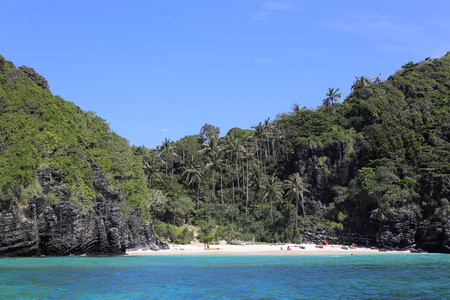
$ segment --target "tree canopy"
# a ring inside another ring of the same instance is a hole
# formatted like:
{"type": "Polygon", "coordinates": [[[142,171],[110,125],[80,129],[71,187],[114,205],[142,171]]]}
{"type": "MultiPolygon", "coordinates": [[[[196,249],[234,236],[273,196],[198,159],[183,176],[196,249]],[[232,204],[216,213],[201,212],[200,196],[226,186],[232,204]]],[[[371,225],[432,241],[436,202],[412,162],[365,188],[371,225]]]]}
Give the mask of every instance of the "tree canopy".
{"type": "Polygon", "coordinates": [[[406,64],[387,80],[381,81],[380,76],[371,81],[365,76],[357,77],[351,86],[351,93],[341,103],[339,89],[329,88],[322,104],[316,109],[305,109],[294,103],[293,111],[280,115],[274,120],[266,119],[249,130],[234,128],[221,138],[220,128],[206,123],[197,135],[187,136],[177,141],[165,140],[155,149],[132,146],[123,138],[112,132],[106,122],[93,112],[86,112],[72,103],[52,94],[45,79],[29,67],[17,67],[0,56],[0,168],[1,206],[3,210],[9,210],[25,201],[39,168],[50,166],[61,169],[73,194],[91,201],[95,198],[92,185],[92,162],[101,166],[109,180],[125,193],[123,211],[130,207],[139,207],[144,211],[148,222],[153,221],[162,230],[158,233],[175,241],[174,231],[186,238],[186,232],[169,227],[198,226],[204,235],[215,239],[271,241],[300,241],[307,230],[337,231],[356,223],[369,232],[376,232],[385,219],[386,214],[395,209],[411,209],[418,219],[445,220],[450,211],[450,54],[441,58],[406,64]],[[373,228],[364,227],[362,220],[369,221],[373,228]]]}

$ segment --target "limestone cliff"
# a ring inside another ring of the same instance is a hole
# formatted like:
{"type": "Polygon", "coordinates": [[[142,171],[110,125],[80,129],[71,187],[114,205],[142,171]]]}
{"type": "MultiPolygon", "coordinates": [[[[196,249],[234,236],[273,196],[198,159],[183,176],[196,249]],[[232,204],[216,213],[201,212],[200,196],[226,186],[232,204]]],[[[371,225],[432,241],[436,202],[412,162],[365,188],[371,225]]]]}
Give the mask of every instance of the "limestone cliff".
{"type": "Polygon", "coordinates": [[[328,230],[314,221],[308,224],[303,235],[303,240],[307,242],[321,243],[325,239],[332,243],[350,244],[354,243],[365,246],[375,246],[381,248],[402,250],[407,249],[432,252],[450,253],[450,216],[445,220],[434,220],[430,217],[424,217],[416,207],[410,204],[405,204],[401,206],[391,206],[383,212],[379,208],[368,206],[360,206],[349,203],[335,203],[336,194],[335,187],[348,187],[351,180],[355,178],[359,170],[367,165],[366,151],[362,143],[359,139],[351,146],[352,152],[348,151],[349,147],[348,142],[339,142],[326,145],[313,147],[304,143],[300,145],[296,154],[295,168],[310,185],[309,193],[305,193],[305,210],[308,215],[317,213],[330,214],[330,208],[339,205],[347,215],[346,219],[340,221],[344,227],[328,230]]]}
{"type": "Polygon", "coordinates": [[[142,248],[155,250],[167,248],[167,245],[157,240],[151,225],[142,224],[140,216],[141,212],[137,209],[126,216],[122,212],[115,204],[122,200],[122,195],[117,189],[111,188],[111,184],[107,182],[101,169],[93,163],[92,167],[95,175],[93,180],[96,193],[93,205],[82,205],[87,204],[85,199],[78,195],[78,205],[70,201],[72,192],[64,184],[64,175],[60,170],[50,167],[38,170],[37,179],[42,187],[42,191],[30,197],[24,207],[0,212],[0,256],[27,256],[50,255],[121,255],[129,248],[142,248]],[[57,197],[56,203],[48,203],[45,196],[51,193],[57,197]]]}

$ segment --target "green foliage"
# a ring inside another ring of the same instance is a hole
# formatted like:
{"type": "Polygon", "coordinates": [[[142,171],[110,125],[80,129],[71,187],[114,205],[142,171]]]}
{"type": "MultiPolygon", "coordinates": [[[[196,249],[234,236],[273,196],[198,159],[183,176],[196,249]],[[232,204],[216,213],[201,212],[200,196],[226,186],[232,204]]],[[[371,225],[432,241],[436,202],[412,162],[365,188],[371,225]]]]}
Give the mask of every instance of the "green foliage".
{"type": "Polygon", "coordinates": [[[60,202],[60,200],[55,194],[51,193],[47,194],[45,194],[44,198],[46,201],[47,205],[50,205],[48,206],[54,205],[60,202]]]}
{"type": "Polygon", "coordinates": [[[338,212],[337,220],[341,223],[344,222],[347,217],[348,217],[347,214],[346,214],[342,212],[338,212]]]}
{"type": "Polygon", "coordinates": [[[319,214],[315,214],[317,215],[312,215],[308,217],[309,218],[303,220],[304,224],[310,226],[313,231],[316,232],[323,232],[323,231],[331,233],[335,233],[343,230],[343,225],[339,220],[338,222],[325,218],[321,215],[319,214]]]}
{"type": "Polygon", "coordinates": [[[321,110],[300,110],[288,115],[281,115],[275,122],[286,134],[287,139],[291,141],[291,144],[297,145],[304,141],[309,139],[314,136],[318,137],[327,132],[336,124],[338,119],[336,114],[330,114],[321,110]]]}
{"type": "Polygon", "coordinates": [[[95,193],[92,188],[88,186],[83,186],[85,187],[82,187],[81,193],[80,193],[83,198],[89,203],[93,203],[94,201],[95,193]]]}
{"type": "Polygon", "coordinates": [[[187,244],[191,243],[194,239],[194,234],[188,227],[182,228],[169,224],[163,223],[154,226],[155,234],[161,239],[166,241],[170,243],[183,244],[187,244]]]}
{"type": "MultiPolygon", "coordinates": [[[[41,193],[35,181],[37,167],[54,167],[63,171],[65,184],[71,188],[72,193],[85,199],[87,205],[93,205],[96,196],[92,184],[93,175],[92,164],[100,165],[106,177],[118,187],[126,192],[126,206],[140,207],[147,189],[143,171],[141,167],[142,160],[133,153],[128,141],[111,132],[107,123],[93,112],[85,112],[72,103],[51,94],[47,81],[33,69],[23,66],[18,68],[0,56],[0,186],[5,186],[5,190],[11,190],[7,186],[16,186],[25,191],[25,195],[19,198],[23,202],[34,193],[41,193]],[[114,180],[116,174],[122,179],[114,180]]],[[[2,208],[11,209],[17,204],[17,197],[8,192],[3,197],[2,208]]],[[[45,195],[49,202],[56,202],[52,195],[45,195]]]]}
{"type": "Polygon", "coordinates": [[[232,139],[244,139],[249,137],[253,135],[253,132],[250,130],[246,130],[236,127],[234,127],[229,130],[226,136],[232,139]]]}
{"type": "Polygon", "coordinates": [[[436,209],[433,217],[437,220],[442,222],[446,222],[450,214],[450,203],[448,199],[444,198],[440,199],[440,202],[436,209]]]}
{"type": "MultiPolygon", "coordinates": [[[[224,137],[220,137],[220,128],[210,124],[203,125],[198,135],[187,136],[177,141],[166,139],[154,149],[131,147],[127,141],[111,131],[107,123],[93,112],[86,112],[71,103],[51,94],[44,78],[28,66],[17,68],[0,55],[0,196],[2,210],[10,210],[42,191],[34,178],[39,167],[56,167],[64,172],[65,183],[72,191],[72,201],[85,210],[90,209],[100,195],[94,191],[92,163],[100,166],[109,182],[108,193],[114,193],[116,187],[121,191],[124,201],[117,204],[126,215],[139,207],[143,222],[156,221],[158,235],[172,242],[188,242],[193,239],[185,224],[199,225],[198,239],[205,242],[215,240],[300,241],[305,228],[332,232],[341,230],[360,213],[366,216],[376,211],[380,225],[387,211],[413,209],[417,217],[444,221],[449,214],[450,182],[450,53],[442,58],[407,64],[383,82],[380,78],[356,77],[349,96],[339,104],[339,89],[329,89],[323,104],[316,109],[307,109],[295,104],[292,112],[278,115],[276,120],[267,119],[248,130],[233,127],[224,137]],[[323,175],[328,185],[322,192],[324,199],[313,199],[327,207],[310,215],[306,214],[309,198],[308,188],[317,198],[316,178],[323,175]],[[298,162],[298,151],[311,151],[319,154],[312,160],[318,174],[310,174],[307,168],[312,162],[298,162]],[[347,168],[351,177],[344,182],[339,176],[342,168],[347,168]],[[301,175],[310,184],[294,185],[301,175]],[[329,149],[338,149],[339,153],[332,153],[329,149]]],[[[45,196],[49,203],[56,202],[51,193],[45,196]]]]}
{"type": "Polygon", "coordinates": [[[18,184],[10,181],[6,181],[2,186],[1,188],[0,201],[0,209],[3,211],[7,211],[16,206],[19,202],[22,192],[22,187],[18,184]]]}
{"type": "Polygon", "coordinates": [[[83,213],[87,213],[91,207],[91,203],[84,201],[83,201],[78,198],[74,196],[71,196],[70,199],[70,201],[79,207],[83,213]]]}
{"type": "Polygon", "coordinates": [[[216,235],[217,231],[217,227],[215,223],[208,220],[209,221],[201,221],[200,224],[200,229],[197,236],[197,239],[202,243],[208,244],[211,243],[216,235]]]}
{"type": "MultiPolygon", "coordinates": [[[[377,212],[379,221],[383,221],[384,215],[389,209],[413,208],[418,218],[432,217],[443,221],[447,212],[446,199],[450,198],[447,180],[450,173],[450,105],[450,56],[446,55],[442,59],[428,60],[417,64],[408,62],[399,72],[382,82],[380,76],[372,80],[365,76],[356,77],[351,88],[353,92],[341,103],[335,103],[339,98],[338,89],[329,89],[323,106],[313,109],[302,108],[296,103],[292,112],[278,115],[275,121],[266,120],[253,127],[253,131],[232,128],[224,138],[218,138],[217,127],[207,124],[200,130],[200,136],[187,137],[173,143],[175,155],[172,164],[167,164],[164,148],[156,149],[152,165],[157,167],[160,156],[159,171],[155,167],[152,184],[156,183],[162,192],[174,199],[190,198],[196,205],[197,209],[189,214],[185,221],[197,224],[215,224],[202,227],[200,236],[205,239],[222,237],[226,239],[239,238],[269,241],[274,240],[298,240],[303,231],[312,222],[317,229],[333,231],[340,230],[355,217],[355,211],[368,216],[371,211],[377,212]],[[298,207],[308,202],[308,195],[301,201],[294,197],[290,187],[281,184],[297,172],[296,153],[300,147],[304,152],[311,149],[320,154],[314,163],[330,184],[327,199],[317,199],[328,207],[317,216],[299,216],[307,209],[298,207]],[[338,179],[342,167],[354,168],[347,182],[338,179]],[[338,157],[328,149],[342,149],[338,157]],[[182,187],[174,192],[168,185],[182,187]]],[[[176,224],[173,212],[177,211],[178,204],[170,207],[169,200],[161,211],[154,211],[153,216],[165,222],[176,224]]]]}
{"type": "Polygon", "coordinates": [[[36,178],[34,181],[29,184],[26,188],[24,188],[22,193],[21,194],[20,204],[25,204],[28,199],[34,195],[38,195],[42,194],[42,188],[38,180],[36,178]]]}

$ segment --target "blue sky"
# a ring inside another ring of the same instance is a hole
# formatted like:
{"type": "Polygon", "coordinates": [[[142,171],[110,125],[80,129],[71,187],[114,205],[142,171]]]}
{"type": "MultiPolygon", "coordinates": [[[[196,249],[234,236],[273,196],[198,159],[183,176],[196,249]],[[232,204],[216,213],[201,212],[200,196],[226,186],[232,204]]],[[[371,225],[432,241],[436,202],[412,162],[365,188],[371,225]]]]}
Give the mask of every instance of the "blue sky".
{"type": "Polygon", "coordinates": [[[112,130],[129,140],[131,144],[154,147],[166,138],[177,140],[187,135],[197,134],[203,124],[208,123],[220,127],[222,136],[232,127],[249,128],[268,118],[274,119],[277,114],[290,111],[294,102],[312,109],[320,105],[329,87],[339,88],[344,96],[348,94],[355,76],[380,77],[384,80],[409,61],[420,61],[428,57],[441,57],[450,50],[450,1],[442,0],[418,1],[410,0],[384,1],[332,1],[292,0],[288,1],[198,0],[95,1],[89,0],[17,0],[2,2],[0,24],[0,54],[18,66],[23,65],[33,68],[47,79],[53,93],[73,102],[86,111],[94,111],[109,123],[112,130]]]}

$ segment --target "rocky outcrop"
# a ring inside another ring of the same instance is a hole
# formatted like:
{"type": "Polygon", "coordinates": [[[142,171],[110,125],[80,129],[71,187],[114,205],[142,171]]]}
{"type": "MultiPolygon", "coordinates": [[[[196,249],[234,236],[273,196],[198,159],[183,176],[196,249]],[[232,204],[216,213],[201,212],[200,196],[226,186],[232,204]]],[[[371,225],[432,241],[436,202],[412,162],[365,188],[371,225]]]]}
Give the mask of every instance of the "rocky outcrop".
{"type": "Polygon", "coordinates": [[[105,199],[111,202],[121,202],[123,197],[118,188],[106,181],[105,177],[103,172],[99,166],[95,164],[91,164],[92,168],[94,172],[94,178],[93,183],[94,187],[98,193],[101,193],[105,199]]]}
{"type": "Polygon", "coordinates": [[[167,244],[157,239],[153,229],[153,225],[142,224],[140,219],[141,215],[141,211],[137,208],[128,218],[127,223],[129,231],[129,249],[136,249],[151,250],[166,249],[168,248],[167,244]]]}
{"type": "MultiPolygon", "coordinates": [[[[312,221],[305,228],[302,238],[304,242],[321,243],[324,239],[331,243],[342,244],[350,244],[355,243],[359,245],[370,246],[387,249],[400,250],[411,249],[430,252],[450,253],[450,217],[445,221],[434,221],[427,219],[423,220],[417,208],[413,207],[409,204],[402,207],[390,206],[383,211],[367,207],[356,207],[349,204],[344,204],[347,215],[346,219],[342,222],[343,228],[338,230],[323,229],[312,221]]],[[[296,156],[295,168],[309,185],[309,193],[304,194],[307,215],[325,213],[334,200],[335,194],[333,187],[338,186],[348,187],[350,182],[357,174],[360,168],[367,166],[368,159],[361,140],[357,140],[353,143],[345,142],[332,143],[325,146],[317,146],[313,147],[305,143],[300,144],[296,156]]]]}
{"type": "MultiPolygon", "coordinates": [[[[42,192],[29,198],[25,207],[11,211],[0,213],[0,256],[73,255],[87,254],[92,255],[117,255],[124,254],[127,248],[142,248],[156,250],[167,247],[167,245],[157,240],[152,227],[141,222],[139,210],[132,212],[129,217],[125,217],[119,208],[111,203],[122,201],[122,196],[118,190],[105,180],[102,170],[98,166],[93,165],[94,175],[94,187],[98,196],[94,200],[94,205],[78,205],[70,201],[71,196],[70,191],[64,185],[64,176],[60,170],[53,168],[46,168],[38,171],[37,177],[42,187],[42,192]],[[54,204],[49,204],[45,197],[49,192],[60,201],[54,204]]],[[[82,203],[86,201],[78,195],[78,201],[82,203]]]]}
{"type": "MultiPolygon", "coordinates": [[[[417,216],[412,207],[403,207],[398,209],[390,209],[383,213],[383,219],[381,223],[381,228],[377,236],[377,242],[379,247],[389,249],[399,249],[397,250],[409,249],[415,247],[415,237],[418,223],[417,220],[417,216]]],[[[378,220],[379,209],[372,211],[371,219],[378,220]]]]}
{"type": "Polygon", "coordinates": [[[341,142],[333,143],[323,146],[312,147],[305,143],[300,144],[296,154],[295,168],[305,180],[310,184],[309,193],[305,193],[305,209],[307,214],[311,214],[324,210],[333,199],[333,194],[332,187],[338,185],[343,186],[347,186],[351,179],[356,175],[359,168],[365,164],[364,159],[364,149],[361,144],[360,139],[353,143],[347,142],[341,142]]]}
{"type": "Polygon", "coordinates": [[[18,214],[13,212],[0,212],[0,256],[25,256],[36,255],[39,251],[39,238],[36,234],[37,225],[30,220],[22,220],[18,214]]]}
{"type": "Polygon", "coordinates": [[[420,223],[417,230],[416,238],[417,246],[418,248],[429,252],[450,253],[450,216],[448,216],[446,222],[426,220],[420,223]]]}
{"type": "MultiPolygon", "coordinates": [[[[313,147],[305,143],[300,144],[296,156],[295,168],[309,185],[309,193],[304,193],[306,214],[309,215],[325,212],[327,208],[333,201],[335,194],[332,187],[339,186],[348,186],[349,182],[356,176],[359,169],[367,164],[365,156],[365,150],[360,139],[353,142],[343,142],[331,143],[324,146],[317,146],[313,147]]],[[[363,211],[354,207],[349,207],[345,209],[349,215],[347,219],[343,222],[344,228],[329,230],[329,228],[323,228],[312,222],[306,226],[305,231],[302,238],[304,242],[317,243],[321,243],[326,239],[329,243],[342,244],[351,244],[355,243],[359,245],[372,246],[377,246],[375,224],[369,220],[370,215],[370,211],[363,211]]]]}

